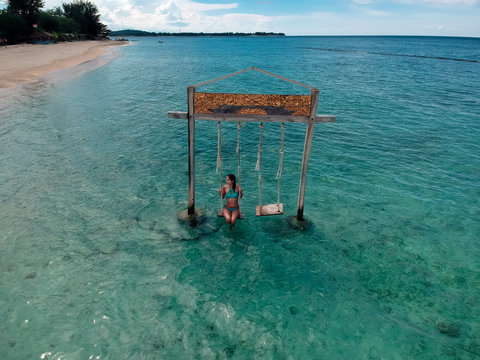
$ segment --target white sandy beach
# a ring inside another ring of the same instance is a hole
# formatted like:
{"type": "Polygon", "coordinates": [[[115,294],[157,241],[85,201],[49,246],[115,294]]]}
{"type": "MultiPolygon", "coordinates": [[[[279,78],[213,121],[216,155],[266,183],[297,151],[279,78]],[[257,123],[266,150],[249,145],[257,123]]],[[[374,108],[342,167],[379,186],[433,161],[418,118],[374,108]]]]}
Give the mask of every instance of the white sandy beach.
{"type": "Polygon", "coordinates": [[[48,73],[65,68],[69,68],[94,59],[107,52],[108,47],[126,44],[122,42],[107,40],[101,41],[91,41],[69,42],[45,45],[37,45],[25,44],[15,45],[0,48],[0,88],[6,88],[21,83],[31,81],[48,73]]]}

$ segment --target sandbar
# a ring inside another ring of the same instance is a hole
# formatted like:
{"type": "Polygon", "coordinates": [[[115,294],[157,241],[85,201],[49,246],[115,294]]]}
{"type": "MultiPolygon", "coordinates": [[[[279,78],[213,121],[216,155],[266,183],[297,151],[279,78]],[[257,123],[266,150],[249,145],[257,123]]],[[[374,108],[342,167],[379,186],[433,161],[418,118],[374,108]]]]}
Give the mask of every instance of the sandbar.
{"type": "Polygon", "coordinates": [[[17,45],[12,45],[0,48],[0,88],[6,88],[18,84],[32,81],[48,73],[56,71],[61,69],[70,68],[88,61],[93,60],[107,52],[109,47],[113,46],[124,45],[126,42],[109,40],[102,40],[98,41],[88,41],[66,42],[44,45],[23,44],[17,45]]]}

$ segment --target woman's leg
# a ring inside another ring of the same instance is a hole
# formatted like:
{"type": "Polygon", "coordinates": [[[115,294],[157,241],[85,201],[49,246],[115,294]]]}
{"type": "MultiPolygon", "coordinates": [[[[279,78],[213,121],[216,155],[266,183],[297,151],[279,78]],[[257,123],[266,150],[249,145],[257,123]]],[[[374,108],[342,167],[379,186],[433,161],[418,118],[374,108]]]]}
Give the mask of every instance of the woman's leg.
{"type": "Polygon", "coordinates": [[[238,219],[240,215],[240,210],[238,209],[236,210],[234,210],[231,215],[231,221],[230,221],[232,228],[235,224],[237,218],[238,219]]]}
{"type": "Polygon", "coordinates": [[[224,216],[227,223],[230,224],[231,222],[232,212],[224,207],[222,211],[223,212],[223,216],[224,216]]]}

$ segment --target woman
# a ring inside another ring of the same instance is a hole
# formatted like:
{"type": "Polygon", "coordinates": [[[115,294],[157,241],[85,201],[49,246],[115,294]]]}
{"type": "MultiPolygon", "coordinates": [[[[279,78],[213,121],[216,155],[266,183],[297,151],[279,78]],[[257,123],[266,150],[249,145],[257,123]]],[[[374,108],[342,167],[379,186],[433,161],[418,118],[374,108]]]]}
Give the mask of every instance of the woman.
{"type": "Polygon", "coordinates": [[[222,198],[226,198],[226,204],[222,211],[227,223],[230,224],[229,230],[231,230],[235,224],[236,219],[238,219],[240,215],[239,203],[239,199],[243,198],[243,191],[240,185],[236,185],[236,178],[234,174],[229,174],[226,178],[226,185],[219,189],[219,193],[222,198]]]}

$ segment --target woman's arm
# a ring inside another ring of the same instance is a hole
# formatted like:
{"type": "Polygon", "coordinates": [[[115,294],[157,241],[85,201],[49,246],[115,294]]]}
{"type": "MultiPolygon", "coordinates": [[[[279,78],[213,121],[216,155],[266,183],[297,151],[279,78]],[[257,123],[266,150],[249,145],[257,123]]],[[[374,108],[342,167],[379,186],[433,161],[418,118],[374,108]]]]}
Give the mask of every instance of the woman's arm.
{"type": "Polygon", "coordinates": [[[218,190],[218,192],[222,199],[224,199],[226,193],[225,191],[225,187],[226,185],[223,186],[223,187],[218,190]]]}
{"type": "Polygon", "coordinates": [[[238,187],[239,198],[242,199],[243,197],[243,188],[242,190],[241,186],[237,185],[238,187]]]}

